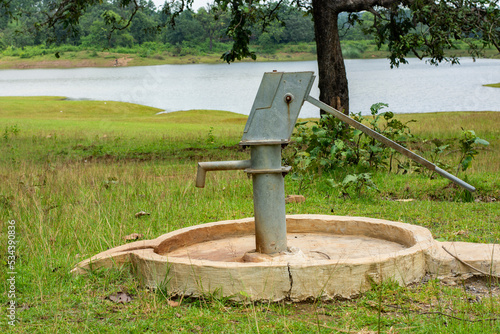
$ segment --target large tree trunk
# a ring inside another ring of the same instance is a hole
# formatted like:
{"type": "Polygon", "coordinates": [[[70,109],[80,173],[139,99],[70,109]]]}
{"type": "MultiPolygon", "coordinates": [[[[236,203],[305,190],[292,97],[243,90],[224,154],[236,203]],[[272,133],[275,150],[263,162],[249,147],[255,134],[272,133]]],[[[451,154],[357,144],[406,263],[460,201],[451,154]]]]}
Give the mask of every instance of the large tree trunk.
{"type": "Polygon", "coordinates": [[[317,56],[319,75],[320,100],[349,115],[349,106],[348,85],[344,62],[342,54],[338,29],[338,13],[328,6],[329,1],[323,0],[313,0],[313,13],[317,51],[317,56]]]}

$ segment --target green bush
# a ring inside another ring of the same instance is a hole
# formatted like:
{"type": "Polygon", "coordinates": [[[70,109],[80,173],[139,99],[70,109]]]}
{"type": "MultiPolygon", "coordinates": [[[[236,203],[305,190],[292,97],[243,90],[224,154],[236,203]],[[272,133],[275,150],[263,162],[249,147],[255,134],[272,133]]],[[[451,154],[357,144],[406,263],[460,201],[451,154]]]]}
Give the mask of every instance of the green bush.
{"type": "Polygon", "coordinates": [[[81,48],[80,46],[65,44],[64,44],[57,46],[55,49],[60,52],[76,52],[81,50],[81,48]]]}
{"type": "Polygon", "coordinates": [[[137,52],[137,50],[136,48],[126,47],[116,47],[118,48],[114,48],[112,51],[116,53],[125,54],[133,53],[137,52]]]}
{"type": "Polygon", "coordinates": [[[357,50],[353,48],[349,47],[345,47],[344,49],[343,47],[342,53],[343,57],[349,59],[357,59],[361,58],[361,53],[357,50]]]}
{"type": "Polygon", "coordinates": [[[19,56],[19,51],[15,46],[9,45],[11,46],[7,46],[3,52],[4,56],[16,57],[19,56]]]}
{"type": "MultiPolygon", "coordinates": [[[[395,170],[395,161],[398,161],[396,172],[400,170],[403,163],[395,158],[395,151],[363,133],[359,130],[349,127],[331,115],[322,115],[319,121],[312,121],[300,122],[296,124],[296,130],[293,135],[293,142],[284,152],[284,163],[291,166],[293,171],[292,176],[299,181],[299,188],[307,184],[316,177],[326,175],[341,180],[329,179],[330,186],[339,188],[343,194],[352,187],[358,194],[363,187],[377,189],[366,172],[370,170],[385,169],[389,171],[395,170]]],[[[404,123],[394,118],[394,113],[382,110],[388,106],[382,103],[378,103],[371,106],[371,117],[365,117],[360,114],[351,116],[356,120],[366,124],[373,130],[403,146],[413,137],[408,126],[410,122],[404,123]]]]}
{"type": "Polygon", "coordinates": [[[349,58],[354,59],[361,58],[363,53],[365,52],[371,42],[372,41],[359,40],[361,41],[343,41],[342,44],[342,53],[345,58],[349,58]]]}

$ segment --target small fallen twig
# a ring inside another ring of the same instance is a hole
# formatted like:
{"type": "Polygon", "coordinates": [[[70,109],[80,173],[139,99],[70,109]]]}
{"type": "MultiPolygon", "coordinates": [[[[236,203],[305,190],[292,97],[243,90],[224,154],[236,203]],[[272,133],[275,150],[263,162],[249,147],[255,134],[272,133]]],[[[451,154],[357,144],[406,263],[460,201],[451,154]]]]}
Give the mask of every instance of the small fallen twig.
{"type": "Polygon", "coordinates": [[[357,331],[346,330],[336,327],[329,326],[325,324],[321,324],[315,323],[308,321],[304,321],[307,323],[314,326],[319,326],[323,328],[325,328],[337,331],[343,333],[359,333],[359,331],[355,330],[357,331]]]}
{"type": "Polygon", "coordinates": [[[417,313],[421,315],[425,315],[430,314],[440,315],[451,318],[456,320],[470,322],[474,323],[474,322],[495,321],[496,321],[500,320],[500,318],[475,319],[470,319],[462,318],[442,312],[438,311],[424,311],[424,312],[416,310],[410,309],[404,309],[401,307],[397,305],[385,305],[385,306],[396,309],[401,310],[417,313]]]}
{"type": "Polygon", "coordinates": [[[317,253],[324,256],[328,259],[330,260],[331,259],[329,255],[323,252],[317,251],[310,251],[316,253],[317,253]]]}
{"type": "Polygon", "coordinates": [[[458,261],[464,265],[486,276],[493,277],[500,279],[500,276],[492,273],[488,273],[481,270],[467,263],[461,259],[457,256],[453,254],[449,251],[443,246],[441,247],[450,255],[458,261]]]}

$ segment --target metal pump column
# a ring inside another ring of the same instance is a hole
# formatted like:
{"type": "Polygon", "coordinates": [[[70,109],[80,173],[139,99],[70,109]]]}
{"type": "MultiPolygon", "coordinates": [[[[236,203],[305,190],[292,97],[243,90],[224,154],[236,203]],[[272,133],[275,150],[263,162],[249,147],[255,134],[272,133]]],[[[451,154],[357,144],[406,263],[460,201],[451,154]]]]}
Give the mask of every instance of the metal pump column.
{"type": "Polygon", "coordinates": [[[244,170],[248,173],[252,175],[255,223],[256,251],[260,253],[271,254],[287,250],[285,201],[283,170],[281,166],[281,145],[270,144],[272,145],[257,145],[251,146],[251,154],[252,168],[244,170]]]}
{"type": "Polygon", "coordinates": [[[304,100],[308,95],[314,79],[313,72],[285,73],[271,72],[273,73],[265,73],[248,119],[240,145],[251,147],[251,168],[244,171],[252,175],[255,222],[256,244],[256,252],[270,254],[287,251],[284,176],[290,168],[281,166],[281,146],[288,144],[304,100]]]}
{"type": "Polygon", "coordinates": [[[305,99],[308,95],[315,77],[312,72],[285,73],[279,72],[269,72],[264,75],[247,122],[240,145],[251,147],[250,168],[247,167],[248,161],[239,161],[211,163],[199,163],[197,182],[197,187],[203,187],[205,173],[209,170],[244,169],[247,173],[252,175],[256,242],[256,251],[260,253],[271,254],[287,251],[284,176],[291,168],[281,166],[281,147],[288,144],[300,111],[305,99]]]}

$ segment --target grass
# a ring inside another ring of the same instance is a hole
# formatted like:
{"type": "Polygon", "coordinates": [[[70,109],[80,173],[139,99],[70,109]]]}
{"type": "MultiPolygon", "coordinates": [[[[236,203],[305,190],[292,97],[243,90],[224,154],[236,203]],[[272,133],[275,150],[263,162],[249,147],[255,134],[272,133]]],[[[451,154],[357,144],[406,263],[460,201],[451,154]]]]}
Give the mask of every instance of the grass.
{"type": "MultiPolygon", "coordinates": [[[[16,52],[8,51],[0,52],[0,69],[21,68],[58,68],[91,67],[136,66],[149,66],[167,64],[197,64],[202,63],[206,64],[223,63],[221,55],[225,49],[211,51],[187,50],[180,54],[170,51],[154,50],[145,54],[143,48],[129,49],[124,52],[118,49],[103,51],[96,51],[77,48],[59,53],[59,57],[55,56],[57,49],[44,49],[40,47],[26,47],[24,53],[30,54],[30,56],[24,56],[17,54],[21,51],[16,52]]],[[[300,46],[300,51],[291,51],[286,48],[279,48],[274,52],[268,53],[261,51],[259,47],[255,47],[258,54],[258,61],[292,61],[315,60],[316,58],[314,42],[308,45],[304,46],[300,46]]],[[[253,61],[249,58],[242,61],[253,61]]]]}
{"type": "MultiPolygon", "coordinates": [[[[470,279],[451,286],[431,277],[419,284],[401,288],[388,281],[356,299],[299,303],[269,303],[235,304],[227,300],[208,295],[199,299],[173,299],[168,294],[143,288],[129,271],[116,269],[98,270],[86,276],[73,276],[68,272],[80,261],[102,251],[125,243],[124,236],[141,232],[146,240],[183,227],[214,221],[253,216],[252,183],[242,171],[208,173],[204,191],[193,187],[196,161],[247,159],[250,153],[237,147],[247,117],[227,112],[195,110],[161,114],[154,108],[108,101],[72,101],[57,97],[0,97],[0,197],[1,245],[7,245],[7,224],[15,220],[17,244],[16,279],[17,325],[9,328],[5,315],[1,319],[2,327],[14,333],[71,332],[122,332],[319,333],[369,333],[378,331],[388,333],[494,333],[500,331],[500,299],[497,282],[470,279]],[[133,299],[126,303],[115,303],[109,298],[119,292],[125,293],[133,299]],[[134,214],[142,210],[152,214],[138,219],[134,214]]],[[[460,133],[460,126],[475,130],[477,135],[490,141],[490,146],[479,154],[466,176],[478,189],[477,202],[461,203],[459,191],[449,186],[448,180],[417,173],[398,175],[380,171],[372,175],[381,193],[366,192],[346,200],[323,186],[320,178],[305,189],[306,203],[286,205],[288,214],[311,213],[365,216],[393,220],[425,226],[440,240],[498,243],[500,239],[500,207],[493,199],[500,200],[499,146],[500,142],[498,112],[438,113],[400,116],[419,120],[411,125],[412,132],[424,139],[452,138],[460,133]],[[412,202],[396,202],[401,198],[412,198],[412,202]]],[[[2,290],[0,301],[3,306],[8,305],[7,253],[0,253],[2,290]]],[[[286,193],[297,193],[298,182],[286,177],[286,193]]],[[[456,158],[451,155],[443,158],[451,161],[456,158]]]]}
{"type": "Polygon", "coordinates": [[[497,88],[500,88],[500,83],[496,83],[494,84],[486,84],[482,86],[497,88]]]}

